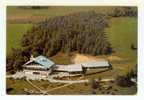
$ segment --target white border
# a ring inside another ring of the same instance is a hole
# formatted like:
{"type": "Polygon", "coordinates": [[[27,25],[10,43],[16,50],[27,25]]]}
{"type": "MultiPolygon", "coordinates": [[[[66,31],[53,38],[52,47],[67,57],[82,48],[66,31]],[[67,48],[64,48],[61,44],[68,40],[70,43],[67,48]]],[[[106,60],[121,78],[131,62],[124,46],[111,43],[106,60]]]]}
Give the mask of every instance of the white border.
{"type": "Polygon", "coordinates": [[[128,99],[128,98],[132,100],[138,99],[142,99],[142,98],[144,95],[144,47],[143,42],[144,44],[144,27],[143,29],[144,23],[144,7],[143,0],[56,0],[58,1],[54,0],[2,0],[0,4],[0,93],[2,96],[2,98],[12,99],[12,98],[17,100],[22,99],[32,99],[34,98],[35,100],[44,99],[84,99],[84,100],[89,99],[118,99],[116,100],[128,99]],[[139,10],[138,19],[138,59],[138,90],[137,95],[131,96],[107,96],[103,95],[89,96],[61,96],[61,98],[58,97],[60,96],[16,96],[6,95],[5,90],[5,84],[6,86],[5,79],[5,63],[6,55],[5,57],[6,51],[6,6],[9,5],[52,5],[60,5],[58,6],[66,5],[77,6],[81,5],[86,6],[86,5],[91,6],[137,6],[139,10]],[[20,98],[21,97],[23,98],[20,98]]]}
{"type": "Polygon", "coordinates": [[[121,6],[126,5],[130,5],[132,6],[137,5],[143,1],[144,0],[2,0],[3,5],[4,4],[11,5],[123,5],[121,6]]]}

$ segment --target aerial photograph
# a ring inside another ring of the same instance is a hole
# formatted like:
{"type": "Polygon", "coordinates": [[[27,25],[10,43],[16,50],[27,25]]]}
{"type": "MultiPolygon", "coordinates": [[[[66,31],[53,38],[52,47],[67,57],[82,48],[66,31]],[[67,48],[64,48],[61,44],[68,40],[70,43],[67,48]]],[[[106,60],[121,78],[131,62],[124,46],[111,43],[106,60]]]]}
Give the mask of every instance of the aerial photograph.
{"type": "Polygon", "coordinates": [[[7,6],[6,14],[6,78],[6,90],[7,95],[137,95],[137,66],[137,33],[138,19],[137,17],[138,11],[136,6],[7,6]]]}

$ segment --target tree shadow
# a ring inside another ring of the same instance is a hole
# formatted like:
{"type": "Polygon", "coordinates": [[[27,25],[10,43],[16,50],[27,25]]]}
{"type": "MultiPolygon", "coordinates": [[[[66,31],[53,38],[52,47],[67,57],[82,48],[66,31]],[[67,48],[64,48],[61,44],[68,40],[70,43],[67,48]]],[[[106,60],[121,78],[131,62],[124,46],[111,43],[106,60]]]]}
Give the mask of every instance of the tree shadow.
{"type": "Polygon", "coordinates": [[[112,70],[111,68],[109,68],[96,72],[88,73],[84,74],[87,76],[100,73],[106,72],[112,70]]]}

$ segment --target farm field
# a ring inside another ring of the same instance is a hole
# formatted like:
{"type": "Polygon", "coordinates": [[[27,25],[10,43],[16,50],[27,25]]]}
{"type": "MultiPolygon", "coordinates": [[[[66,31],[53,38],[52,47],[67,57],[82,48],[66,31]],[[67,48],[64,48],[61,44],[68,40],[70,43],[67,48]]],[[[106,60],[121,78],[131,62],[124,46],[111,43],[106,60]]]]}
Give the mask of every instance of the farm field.
{"type": "MultiPolygon", "coordinates": [[[[114,51],[115,52],[110,55],[106,55],[92,56],[95,57],[94,59],[100,58],[109,59],[114,69],[100,73],[92,74],[85,76],[85,78],[89,79],[89,80],[93,78],[115,78],[119,75],[126,75],[130,70],[135,68],[137,63],[137,50],[133,50],[132,51],[131,46],[133,43],[136,48],[137,46],[137,18],[133,17],[112,17],[109,21],[109,27],[105,30],[108,40],[112,46],[112,47],[114,51]]],[[[8,7],[7,10],[7,55],[11,54],[12,50],[12,48],[20,48],[21,41],[22,37],[26,32],[28,30],[36,23],[47,18],[53,18],[53,17],[65,15],[70,14],[75,12],[88,11],[94,10],[95,11],[101,13],[101,12],[106,13],[110,13],[113,8],[114,7],[48,7],[48,9],[18,9],[15,7],[8,7]],[[57,13],[52,13],[54,12],[59,12],[57,13]]],[[[73,84],[69,86],[56,90],[50,92],[50,94],[70,94],[74,95],[81,94],[92,94],[91,91],[91,84],[87,84],[83,83],[81,84],[73,84]]],[[[24,88],[27,88],[36,91],[35,89],[24,80],[18,80],[6,79],[7,87],[13,87],[15,88],[8,93],[11,94],[27,94],[24,92],[24,88]]],[[[60,52],[50,58],[57,64],[71,64],[75,58],[72,57],[74,56],[68,55],[60,52]]],[[[137,86],[127,87],[120,87],[116,85],[113,83],[108,83],[109,85],[112,84],[113,90],[114,92],[116,88],[117,89],[116,94],[125,95],[132,94],[130,95],[136,94],[137,90],[137,86]]],[[[39,86],[43,89],[48,88],[45,90],[49,90],[62,84],[54,84],[44,81],[39,82],[35,81],[31,81],[35,84],[39,86]]],[[[103,93],[103,91],[99,90],[98,89],[97,94],[111,94],[111,92],[107,92],[103,93]]],[[[90,55],[87,55],[79,54],[83,56],[80,57],[87,57],[89,60],[90,55]]],[[[71,54],[77,54],[75,52],[71,54]]],[[[77,58],[77,60],[79,59],[81,58],[77,58]]]]}
{"type": "Polygon", "coordinates": [[[7,54],[9,54],[11,52],[12,48],[19,48],[20,46],[21,39],[23,35],[23,33],[24,35],[26,31],[32,27],[32,24],[7,24],[7,37],[6,35],[7,39],[7,54]]]}
{"type": "Polygon", "coordinates": [[[37,22],[41,20],[44,20],[46,18],[50,18],[58,16],[61,16],[69,14],[78,12],[91,11],[95,11],[99,13],[110,13],[114,7],[101,7],[103,6],[97,7],[89,6],[85,7],[79,6],[69,6],[71,7],[64,6],[60,6],[62,7],[56,6],[57,7],[53,6],[53,7],[50,6],[46,9],[28,9],[28,8],[26,9],[22,8],[24,9],[20,8],[22,9],[17,9],[17,7],[13,7],[9,6],[7,9],[7,22],[10,23],[22,23],[20,22],[28,23],[37,22]],[[57,13],[54,13],[55,12],[57,13]]]}

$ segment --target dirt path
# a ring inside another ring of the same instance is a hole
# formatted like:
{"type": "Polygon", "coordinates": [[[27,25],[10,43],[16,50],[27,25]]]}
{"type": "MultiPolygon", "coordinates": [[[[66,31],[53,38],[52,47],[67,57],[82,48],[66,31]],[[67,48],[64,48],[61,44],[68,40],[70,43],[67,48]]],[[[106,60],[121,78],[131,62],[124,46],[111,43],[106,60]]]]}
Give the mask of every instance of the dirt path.
{"type": "MultiPolygon", "coordinates": [[[[45,93],[50,92],[64,87],[69,86],[75,83],[69,83],[67,84],[66,84],[62,86],[60,86],[49,90],[45,93]]],[[[78,78],[81,79],[83,77],[78,78]]]]}
{"type": "Polygon", "coordinates": [[[39,87],[33,84],[30,80],[26,79],[27,82],[32,86],[38,90],[43,94],[47,94],[46,91],[43,90],[39,87]]]}
{"type": "Polygon", "coordinates": [[[34,22],[38,22],[43,20],[47,17],[39,16],[27,16],[24,15],[20,16],[11,16],[7,18],[8,22],[11,23],[25,23],[34,22]]]}
{"type": "Polygon", "coordinates": [[[122,58],[117,56],[112,55],[108,56],[103,55],[99,56],[94,56],[79,54],[78,53],[74,55],[71,60],[72,60],[73,63],[81,63],[93,60],[98,60],[96,61],[101,60],[117,61],[121,61],[125,59],[122,58]]]}
{"type": "Polygon", "coordinates": [[[75,54],[72,60],[73,63],[81,63],[93,60],[104,60],[104,58],[97,57],[88,55],[76,54],[75,54]]]}

